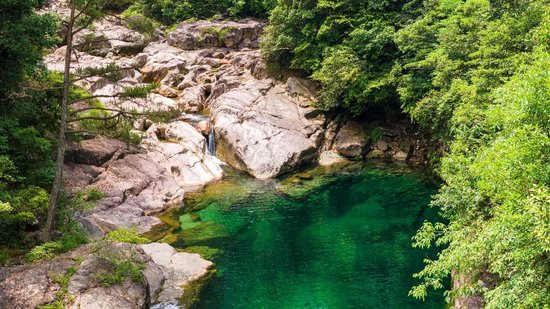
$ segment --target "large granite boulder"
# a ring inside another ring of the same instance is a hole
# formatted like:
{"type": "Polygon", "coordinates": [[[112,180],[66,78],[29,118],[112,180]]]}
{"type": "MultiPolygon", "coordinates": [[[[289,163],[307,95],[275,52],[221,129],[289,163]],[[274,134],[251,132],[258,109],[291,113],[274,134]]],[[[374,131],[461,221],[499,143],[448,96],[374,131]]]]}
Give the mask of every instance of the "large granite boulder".
{"type": "Polygon", "coordinates": [[[87,188],[94,188],[100,190],[106,196],[98,202],[99,207],[88,217],[105,232],[122,227],[136,227],[140,233],[145,233],[161,223],[159,219],[150,215],[163,211],[171,206],[179,204],[183,199],[184,191],[169,171],[155,162],[146,154],[138,153],[134,154],[125,154],[118,159],[111,162],[106,166],[104,172],[97,176],[87,188]]]}
{"type": "Polygon", "coordinates": [[[186,285],[207,275],[213,264],[196,254],[176,252],[174,248],[166,244],[135,245],[120,243],[102,242],[83,246],[58,258],[33,264],[0,269],[0,308],[20,309],[34,308],[58,301],[66,308],[92,309],[101,308],[148,308],[152,305],[160,303],[178,304],[178,300],[184,295],[186,285]],[[114,264],[127,262],[142,266],[143,280],[133,280],[127,276],[121,284],[104,285],[100,280],[102,274],[109,275],[113,270],[114,264]],[[56,279],[62,277],[66,280],[56,279]]]}
{"type": "Polygon", "coordinates": [[[258,178],[271,178],[293,170],[302,165],[315,163],[318,158],[318,148],[322,140],[322,130],[320,126],[321,122],[308,119],[303,115],[308,111],[299,106],[295,100],[287,93],[284,86],[276,84],[272,79],[257,80],[253,77],[245,81],[241,85],[218,96],[210,105],[212,119],[217,139],[217,155],[223,160],[236,168],[243,170],[258,178]]]}
{"type": "Polygon", "coordinates": [[[203,259],[200,255],[191,253],[179,252],[169,245],[164,243],[153,243],[145,245],[141,245],[141,249],[148,255],[149,255],[154,263],[159,266],[162,273],[165,277],[163,288],[159,289],[153,293],[153,298],[156,302],[177,304],[177,300],[179,300],[185,292],[185,285],[200,279],[208,274],[209,270],[213,265],[213,263],[203,259]]]}
{"type": "Polygon", "coordinates": [[[218,161],[209,154],[207,150],[206,139],[197,129],[188,123],[180,121],[176,121],[168,124],[154,124],[147,130],[146,137],[142,142],[141,146],[146,149],[152,160],[170,172],[178,185],[188,191],[198,190],[208,183],[222,178],[223,173],[218,161]]]}
{"type": "Polygon", "coordinates": [[[65,185],[72,193],[81,190],[97,189],[103,193],[104,197],[98,201],[96,209],[82,215],[79,219],[93,236],[100,236],[113,229],[134,227],[142,234],[163,223],[153,215],[180,204],[186,191],[198,190],[208,183],[222,178],[223,172],[220,166],[221,162],[208,153],[205,137],[191,124],[181,121],[176,121],[168,124],[150,124],[140,147],[129,146],[119,141],[103,138],[97,138],[83,141],[69,150],[65,167],[65,185]]]}
{"type": "Polygon", "coordinates": [[[170,45],[178,47],[184,50],[191,50],[205,48],[223,48],[223,47],[235,49],[242,48],[259,48],[259,38],[261,34],[263,26],[260,22],[256,21],[237,22],[227,21],[220,22],[200,21],[194,22],[185,22],[181,24],[173,31],[168,36],[167,41],[170,45]]]}
{"type": "Polygon", "coordinates": [[[335,138],[333,146],[336,151],[340,154],[346,157],[351,158],[358,158],[362,156],[365,150],[366,144],[365,138],[365,134],[363,129],[359,123],[353,121],[349,121],[339,130],[335,138]]]}
{"type": "Polygon", "coordinates": [[[145,64],[140,70],[143,76],[143,80],[148,83],[155,82],[159,82],[165,78],[170,72],[183,73],[187,73],[186,68],[187,63],[195,61],[193,57],[187,57],[191,54],[183,54],[180,50],[165,43],[153,43],[146,47],[143,53],[147,56],[145,64]]]}
{"type": "Polygon", "coordinates": [[[119,21],[111,17],[93,23],[93,28],[85,29],[75,35],[74,40],[75,48],[80,51],[86,52],[93,55],[103,57],[110,53],[116,55],[122,55],[126,56],[138,54],[147,46],[148,42],[146,38],[141,34],[135,31],[129,29],[121,25],[119,21]]]}
{"type": "Polygon", "coordinates": [[[84,140],[67,151],[66,160],[79,164],[98,166],[102,165],[112,158],[117,152],[123,151],[127,148],[126,144],[118,140],[105,138],[97,138],[93,139],[84,140]]]}

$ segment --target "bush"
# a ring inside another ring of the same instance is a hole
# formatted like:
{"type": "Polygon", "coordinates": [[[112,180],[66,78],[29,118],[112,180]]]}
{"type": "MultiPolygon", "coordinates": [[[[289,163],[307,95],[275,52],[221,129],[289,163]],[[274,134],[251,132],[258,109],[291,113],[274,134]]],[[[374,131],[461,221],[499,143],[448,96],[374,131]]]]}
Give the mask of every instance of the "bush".
{"type": "Polygon", "coordinates": [[[139,283],[143,281],[142,271],[145,267],[143,263],[134,260],[134,254],[131,249],[122,247],[123,248],[115,248],[112,243],[108,241],[101,241],[96,244],[97,248],[95,251],[98,259],[107,270],[97,275],[96,278],[103,286],[108,287],[118,284],[122,284],[127,278],[134,282],[139,283]]]}
{"type": "Polygon", "coordinates": [[[82,230],[77,228],[73,228],[73,230],[57,240],[44,243],[44,244],[34,247],[26,256],[26,260],[29,262],[37,262],[46,259],[50,259],[54,258],[60,254],[75,249],[79,246],[88,242],[89,240],[86,234],[82,230]]]}
{"type": "Polygon", "coordinates": [[[268,9],[273,6],[274,0],[183,0],[177,1],[155,0],[140,0],[137,4],[131,7],[132,10],[137,11],[162,23],[169,26],[178,23],[192,19],[208,19],[218,15],[223,15],[235,17],[243,17],[247,16],[256,17],[266,17],[268,9]]]}
{"type": "Polygon", "coordinates": [[[137,230],[134,228],[130,228],[132,229],[121,229],[110,231],[107,235],[107,239],[112,241],[128,243],[137,244],[147,244],[151,242],[150,240],[137,234],[137,230]]]}
{"type": "Polygon", "coordinates": [[[105,7],[103,7],[107,10],[117,12],[122,12],[136,2],[135,0],[117,0],[115,1],[108,1],[105,7]]]}
{"type": "Polygon", "coordinates": [[[97,278],[98,280],[103,286],[108,287],[112,286],[116,284],[122,284],[124,280],[128,278],[134,282],[139,283],[143,281],[143,276],[141,272],[144,268],[144,264],[126,260],[122,261],[110,261],[112,262],[109,266],[109,271],[98,275],[97,278]]]}
{"type": "Polygon", "coordinates": [[[124,18],[126,22],[128,27],[129,28],[142,34],[150,38],[154,36],[157,26],[152,20],[142,15],[137,14],[135,15],[131,15],[124,18]]]}

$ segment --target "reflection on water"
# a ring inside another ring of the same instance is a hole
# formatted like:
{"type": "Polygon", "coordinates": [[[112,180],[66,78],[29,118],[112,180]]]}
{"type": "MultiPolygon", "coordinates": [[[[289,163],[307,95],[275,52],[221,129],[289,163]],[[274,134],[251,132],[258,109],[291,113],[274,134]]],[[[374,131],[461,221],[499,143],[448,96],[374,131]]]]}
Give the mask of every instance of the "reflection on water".
{"type": "Polygon", "coordinates": [[[199,308],[444,308],[442,293],[432,294],[424,303],[407,296],[408,291],[416,282],[411,275],[422,268],[422,259],[435,253],[411,248],[410,239],[425,219],[435,218],[435,211],[427,207],[431,195],[435,193],[438,184],[421,172],[405,168],[386,167],[382,168],[369,166],[361,169],[349,168],[336,173],[325,171],[299,174],[282,181],[261,181],[240,175],[235,175],[190,197],[185,205],[186,213],[178,214],[182,227],[174,232],[175,246],[200,253],[217,263],[217,274],[202,292],[199,308]]]}

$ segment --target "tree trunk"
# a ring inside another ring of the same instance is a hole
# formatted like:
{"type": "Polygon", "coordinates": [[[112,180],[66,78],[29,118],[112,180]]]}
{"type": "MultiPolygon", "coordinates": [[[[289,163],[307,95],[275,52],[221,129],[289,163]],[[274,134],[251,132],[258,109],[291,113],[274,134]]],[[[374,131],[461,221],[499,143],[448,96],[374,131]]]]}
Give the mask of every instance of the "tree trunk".
{"type": "Polygon", "coordinates": [[[64,77],[62,93],[61,110],[61,119],[57,152],[56,161],[55,175],[50,197],[46,223],[41,234],[41,241],[46,242],[50,240],[56,214],[58,197],[63,185],[62,181],[66,143],[66,139],[68,111],[68,101],[69,89],[71,85],[70,78],[70,70],[72,51],[73,35],[73,31],[75,19],[75,4],[74,0],[68,0],[70,9],[70,20],[69,18],[66,40],[66,48],[64,72],[64,77]]]}

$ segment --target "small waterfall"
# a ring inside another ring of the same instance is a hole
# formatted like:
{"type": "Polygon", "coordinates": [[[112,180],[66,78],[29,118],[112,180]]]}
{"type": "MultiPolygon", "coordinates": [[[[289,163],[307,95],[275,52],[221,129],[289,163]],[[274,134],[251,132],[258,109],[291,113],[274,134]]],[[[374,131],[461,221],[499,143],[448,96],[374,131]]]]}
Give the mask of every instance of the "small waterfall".
{"type": "Polygon", "coordinates": [[[215,133],[214,128],[210,128],[209,134],[208,137],[208,152],[213,156],[215,156],[216,147],[215,142],[215,133]]]}

